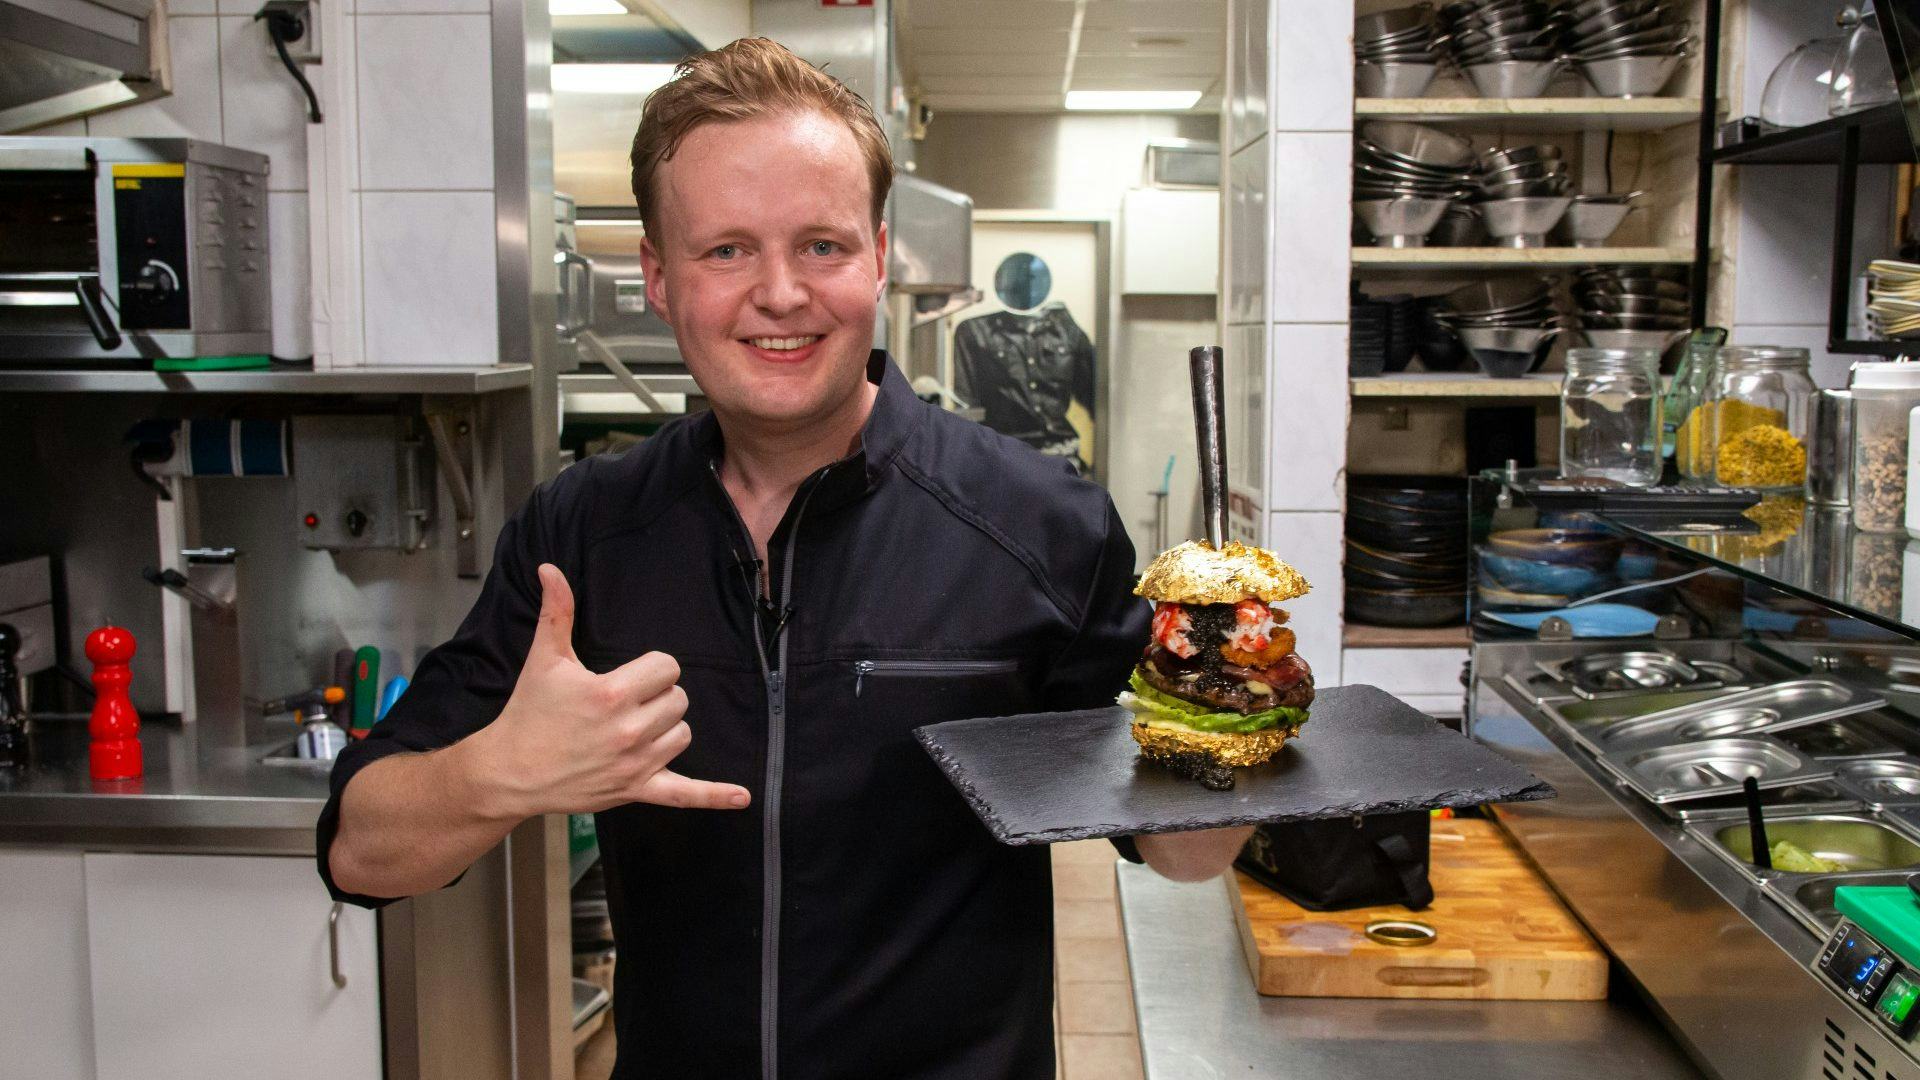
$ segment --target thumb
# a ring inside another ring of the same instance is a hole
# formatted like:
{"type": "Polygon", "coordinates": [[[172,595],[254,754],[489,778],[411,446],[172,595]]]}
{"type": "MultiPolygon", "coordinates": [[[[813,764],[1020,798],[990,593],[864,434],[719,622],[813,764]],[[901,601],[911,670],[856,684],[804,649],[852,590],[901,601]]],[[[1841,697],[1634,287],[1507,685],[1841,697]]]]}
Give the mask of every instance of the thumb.
{"type": "Polygon", "coordinates": [[[572,636],[575,608],[573,594],[562,572],[553,564],[541,564],[537,571],[541,586],[541,606],[529,657],[542,655],[577,661],[572,644],[572,636]]]}

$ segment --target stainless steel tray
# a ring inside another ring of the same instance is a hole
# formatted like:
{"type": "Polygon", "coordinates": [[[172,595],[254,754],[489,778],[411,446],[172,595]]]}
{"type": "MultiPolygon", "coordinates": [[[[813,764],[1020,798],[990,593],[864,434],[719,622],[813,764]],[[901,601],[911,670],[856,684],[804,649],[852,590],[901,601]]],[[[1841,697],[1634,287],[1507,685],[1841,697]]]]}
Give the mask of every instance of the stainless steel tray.
{"type": "Polygon", "coordinates": [[[1665,650],[1643,650],[1594,652],[1583,656],[1535,663],[1539,670],[1561,683],[1578,697],[1594,700],[1669,690],[1713,688],[1741,684],[1745,676],[1732,665],[1710,660],[1687,660],[1665,650]]]}
{"type": "MultiPolygon", "coordinates": [[[[1843,792],[1830,778],[1763,791],[1761,795],[1764,813],[1796,815],[1856,812],[1866,809],[1862,800],[1843,792]]],[[[1682,823],[1746,820],[1744,792],[1725,796],[1703,798],[1662,807],[1665,812],[1682,823]]]]}
{"type": "Polygon", "coordinates": [[[1847,794],[1872,806],[1920,806],[1920,760],[1912,757],[1862,758],[1837,764],[1834,780],[1836,785],[1847,794]]]}
{"type": "Polygon", "coordinates": [[[1833,776],[1834,766],[1802,756],[1779,740],[1765,736],[1715,739],[1689,743],[1635,747],[1600,755],[1598,762],[1649,801],[1660,804],[1741,792],[1744,779],[1752,776],[1762,789],[1778,788],[1833,776]]]}
{"type": "Polygon", "coordinates": [[[1838,887],[1850,885],[1899,886],[1913,873],[1908,869],[1876,872],[1838,873],[1827,875],[1784,875],[1765,881],[1766,892],[1799,921],[1823,938],[1834,930],[1841,917],[1834,905],[1834,892],[1838,887]]]}
{"type": "Polygon", "coordinates": [[[1625,695],[1603,700],[1591,700],[1572,697],[1540,702],[1536,707],[1563,731],[1591,753],[1599,754],[1605,751],[1597,739],[1601,733],[1619,723],[1665,712],[1681,706],[1718,699],[1729,692],[1716,689],[1690,689],[1686,690],[1653,692],[1641,695],[1625,695]]]}
{"type": "Polygon", "coordinates": [[[1908,756],[1906,751],[1873,729],[1862,716],[1831,719],[1780,731],[1776,734],[1802,753],[1821,759],[1848,760],[1908,756]]]}
{"type": "Polygon", "coordinates": [[[1738,691],[1613,724],[1593,736],[1603,754],[1627,748],[1766,734],[1885,706],[1884,698],[1830,679],[1800,679],[1742,691],[1738,691]]]}

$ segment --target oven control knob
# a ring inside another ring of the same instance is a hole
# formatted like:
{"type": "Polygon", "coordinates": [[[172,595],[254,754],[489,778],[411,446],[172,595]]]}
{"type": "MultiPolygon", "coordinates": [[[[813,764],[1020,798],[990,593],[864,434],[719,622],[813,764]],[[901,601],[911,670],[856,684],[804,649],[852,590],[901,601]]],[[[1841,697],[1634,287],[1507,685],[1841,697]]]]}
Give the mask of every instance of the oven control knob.
{"type": "Polygon", "coordinates": [[[133,286],[138,291],[161,297],[170,296],[178,287],[178,277],[172,269],[158,260],[149,260],[136,274],[133,286]]]}

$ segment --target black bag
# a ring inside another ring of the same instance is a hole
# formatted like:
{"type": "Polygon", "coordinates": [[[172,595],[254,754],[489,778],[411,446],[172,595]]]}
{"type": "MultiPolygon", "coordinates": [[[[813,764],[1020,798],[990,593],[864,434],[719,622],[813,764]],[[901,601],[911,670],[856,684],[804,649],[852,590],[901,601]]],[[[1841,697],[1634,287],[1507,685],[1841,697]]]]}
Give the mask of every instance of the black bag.
{"type": "Polygon", "coordinates": [[[1237,868],[1308,910],[1329,911],[1398,904],[1413,910],[1425,909],[1434,898],[1429,879],[1430,814],[1420,811],[1326,820],[1258,825],[1236,861],[1237,868]]]}

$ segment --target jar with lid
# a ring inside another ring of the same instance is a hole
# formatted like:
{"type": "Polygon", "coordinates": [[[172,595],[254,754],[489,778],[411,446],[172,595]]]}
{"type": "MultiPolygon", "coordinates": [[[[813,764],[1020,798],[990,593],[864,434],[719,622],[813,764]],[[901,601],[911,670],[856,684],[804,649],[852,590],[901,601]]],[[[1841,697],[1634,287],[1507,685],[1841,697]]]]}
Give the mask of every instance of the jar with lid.
{"type": "Polygon", "coordinates": [[[1863,362],[1853,365],[1850,380],[1853,409],[1851,501],[1854,527],[1866,532],[1893,534],[1905,532],[1910,413],[1920,405],[1920,362],[1863,362]]]}
{"type": "Polygon", "coordinates": [[[1815,389],[1809,373],[1809,355],[1806,349],[1771,346],[1729,346],[1718,351],[1711,408],[1714,479],[1720,486],[1782,491],[1803,489],[1805,483],[1811,404],[1815,389]]]}
{"type": "Polygon", "coordinates": [[[1631,486],[1649,486],[1658,482],[1662,464],[1658,366],[1661,354],[1654,348],[1577,348],[1567,351],[1561,398],[1560,472],[1562,476],[1603,478],[1631,486]]]}

